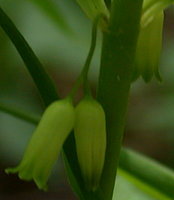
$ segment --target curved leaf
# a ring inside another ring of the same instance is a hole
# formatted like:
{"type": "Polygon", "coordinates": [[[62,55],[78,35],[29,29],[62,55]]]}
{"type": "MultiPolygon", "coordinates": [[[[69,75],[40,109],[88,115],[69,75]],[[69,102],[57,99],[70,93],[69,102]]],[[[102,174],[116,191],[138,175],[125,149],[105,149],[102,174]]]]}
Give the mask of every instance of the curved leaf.
{"type": "Polygon", "coordinates": [[[147,184],[151,187],[158,191],[159,191],[166,196],[170,197],[170,198],[174,199],[174,171],[160,164],[152,159],[149,158],[130,150],[123,149],[121,153],[120,160],[120,168],[127,172],[138,179],[147,184]]]}
{"type": "Polygon", "coordinates": [[[171,200],[173,199],[169,198],[153,188],[143,182],[139,179],[136,178],[127,172],[121,169],[119,169],[118,172],[118,180],[116,183],[114,191],[113,200],[128,200],[126,199],[133,200],[171,200]]]}
{"type": "Polygon", "coordinates": [[[17,29],[13,23],[10,19],[0,7],[0,25],[5,32],[11,40],[15,46],[23,60],[27,67],[27,68],[36,84],[38,88],[42,98],[46,106],[50,104],[50,103],[58,98],[55,86],[45,70],[44,70],[42,65],[36,56],[31,48],[17,29]]]}

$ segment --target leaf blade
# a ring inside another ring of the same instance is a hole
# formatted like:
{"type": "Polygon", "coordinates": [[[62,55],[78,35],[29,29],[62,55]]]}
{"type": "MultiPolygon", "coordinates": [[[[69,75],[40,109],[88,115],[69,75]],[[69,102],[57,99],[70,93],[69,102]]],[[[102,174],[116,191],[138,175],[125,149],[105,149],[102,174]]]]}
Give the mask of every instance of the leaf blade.
{"type": "Polygon", "coordinates": [[[28,70],[37,86],[45,104],[47,106],[53,101],[59,98],[57,94],[56,89],[51,79],[45,70],[44,70],[42,65],[39,60],[34,53],[31,48],[17,29],[11,20],[0,7],[0,25],[4,31],[8,36],[11,40],[15,46],[23,60],[28,70]]]}
{"type": "Polygon", "coordinates": [[[151,187],[156,189],[156,190],[160,191],[167,196],[173,199],[174,197],[174,189],[173,191],[174,185],[174,171],[170,169],[147,157],[128,149],[123,149],[121,152],[120,158],[120,162],[119,164],[120,168],[128,172],[138,179],[143,180],[143,182],[148,184],[152,186],[151,187]]]}

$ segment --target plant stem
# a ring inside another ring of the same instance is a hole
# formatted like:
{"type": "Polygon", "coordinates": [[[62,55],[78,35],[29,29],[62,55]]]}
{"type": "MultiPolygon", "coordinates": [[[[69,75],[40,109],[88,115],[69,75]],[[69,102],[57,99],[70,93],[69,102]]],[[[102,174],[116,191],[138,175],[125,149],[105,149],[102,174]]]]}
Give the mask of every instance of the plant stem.
{"type": "Polygon", "coordinates": [[[131,81],[131,77],[132,71],[136,48],[137,39],[138,35],[142,4],[142,0],[113,0],[111,10],[111,16],[109,25],[108,30],[104,32],[103,44],[101,62],[98,90],[98,99],[102,105],[105,111],[106,116],[107,134],[107,145],[105,165],[101,182],[101,188],[105,199],[109,200],[112,199],[112,195],[115,182],[116,172],[119,162],[119,156],[122,143],[123,133],[128,100],[131,81]]]}
{"type": "Polygon", "coordinates": [[[1,27],[11,40],[15,46],[17,50],[25,64],[28,70],[36,84],[39,90],[42,99],[45,105],[46,106],[47,106],[53,101],[57,100],[58,98],[56,89],[54,84],[52,80],[49,76],[47,72],[43,69],[43,67],[41,63],[35,54],[22,35],[15,26],[11,20],[2,9],[0,6],[0,25],[1,27]]]}
{"type": "Polygon", "coordinates": [[[97,32],[98,24],[102,16],[103,15],[98,15],[94,21],[93,23],[91,35],[91,43],[90,47],[85,63],[81,72],[74,85],[74,86],[68,95],[69,97],[73,98],[79,88],[81,84],[83,84],[84,90],[84,92],[90,93],[88,85],[88,74],[90,67],[91,62],[93,57],[96,45],[97,37],[97,32]]]}
{"type": "Polygon", "coordinates": [[[25,111],[26,112],[21,111],[21,109],[14,107],[1,103],[0,104],[0,111],[2,111],[13,116],[23,120],[29,122],[33,124],[37,124],[40,119],[40,116],[35,115],[31,113],[30,115],[30,113],[25,111]]]}

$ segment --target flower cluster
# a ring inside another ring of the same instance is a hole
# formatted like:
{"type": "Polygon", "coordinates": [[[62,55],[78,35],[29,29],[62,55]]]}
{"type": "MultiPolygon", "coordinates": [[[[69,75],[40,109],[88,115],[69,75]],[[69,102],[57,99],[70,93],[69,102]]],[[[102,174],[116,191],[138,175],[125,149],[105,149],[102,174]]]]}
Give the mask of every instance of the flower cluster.
{"type": "MultiPolygon", "coordinates": [[[[138,39],[135,59],[135,63],[132,75],[132,81],[136,80],[140,76],[142,76],[146,83],[152,79],[153,75],[161,82],[161,79],[158,68],[159,68],[159,62],[161,53],[162,45],[162,34],[163,28],[164,10],[170,5],[174,3],[174,0],[144,0],[143,3],[142,14],[141,18],[140,31],[138,39]]],[[[110,12],[107,7],[104,0],[76,0],[82,9],[91,20],[94,20],[96,16],[102,13],[106,18],[110,18],[110,12]]],[[[99,27],[103,30],[103,26],[99,27]]],[[[107,27],[107,25],[104,26],[107,27]]]]}
{"type": "Polygon", "coordinates": [[[85,98],[78,104],[75,109],[70,98],[65,98],[67,99],[57,101],[53,103],[47,108],[42,117],[36,129],[33,134],[31,139],[27,147],[22,160],[18,166],[14,168],[5,169],[7,173],[18,173],[19,177],[23,180],[29,181],[33,179],[38,187],[39,188],[45,190],[47,189],[47,182],[53,166],[58,157],[61,150],[62,146],[65,141],[67,137],[74,128],[78,158],[84,180],[87,186],[91,190],[95,190],[98,186],[104,162],[105,155],[106,141],[105,119],[105,115],[103,110],[100,104],[95,100],[91,98],[85,98]]]}

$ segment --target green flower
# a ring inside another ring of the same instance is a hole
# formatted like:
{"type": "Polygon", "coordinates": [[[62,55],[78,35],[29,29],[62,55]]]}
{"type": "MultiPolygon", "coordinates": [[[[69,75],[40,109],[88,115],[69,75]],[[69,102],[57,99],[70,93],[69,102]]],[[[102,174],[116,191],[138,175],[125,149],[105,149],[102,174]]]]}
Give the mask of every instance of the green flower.
{"type": "Polygon", "coordinates": [[[163,25],[164,15],[163,13],[165,8],[174,2],[174,0],[144,0],[142,14],[140,31],[138,39],[136,54],[135,62],[135,66],[132,79],[135,80],[141,75],[146,82],[150,81],[152,78],[154,74],[158,80],[161,81],[161,78],[158,69],[162,46],[162,41],[163,25]]]}
{"type": "Polygon", "coordinates": [[[105,115],[104,111],[102,107],[98,102],[93,99],[89,97],[84,99],[77,105],[77,106],[75,110],[76,114],[75,126],[74,129],[76,145],[77,153],[82,175],[84,179],[87,189],[92,190],[96,190],[99,184],[101,176],[105,158],[106,142],[106,134],[105,115]]]}
{"type": "MultiPolygon", "coordinates": [[[[138,39],[136,55],[135,62],[135,66],[133,70],[132,76],[132,80],[136,80],[141,75],[146,82],[151,80],[154,74],[158,80],[161,81],[161,78],[158,69],[162,46],[162,42],[163,22],[164,17],[163,13],[165,8],[174,3],[174,0],[143,0],[143,6],[141,20],[141,24],[140,31],[138,39]]],[[[105,4],[105,0],[76,0],[86,15],[93,21],[98,15],[103,14],[104,17],[109,19],[110,13],[105,4]]],[[[100,25],[101,29],[106,31],[108,22],[102,18],[100,25]]]]}
{"type": "Polygon", "coordinates": [[[19,177],[23,180],[29,181],[33,179],[37,185],[41,189],[46,190],[47,186],[46,184],[50,174],[53,166],[58,157],[60,151],[65,140],[70,132],[73,128],[74,124],[75,116],[74,108],[70,100],[66,99],[64,100],[56,101],[49,106],[44,113],[41,119],[39,124],[33,134],[28,146],[25,151],[23,159],[17,167],[13,168],[6,169],[6,173],[18,173],[19,177]]]}
{"type": "Polygon", "coordinates": [[[150,81],[154,73],[159,82],[160,80],[161,82],[161,77],[160,77],[158,69],[160,56],[161,55],[162,41],[163,23],[163,19],[164,17],[163,12],[159,12],[153,19],[149,24],[144,27],[141,28],[138,40],[136,53],[135,62],[135,68],[134,75],[133,79],[136,79],[141,74],[143,78],[146,82],[150,81]]]}

